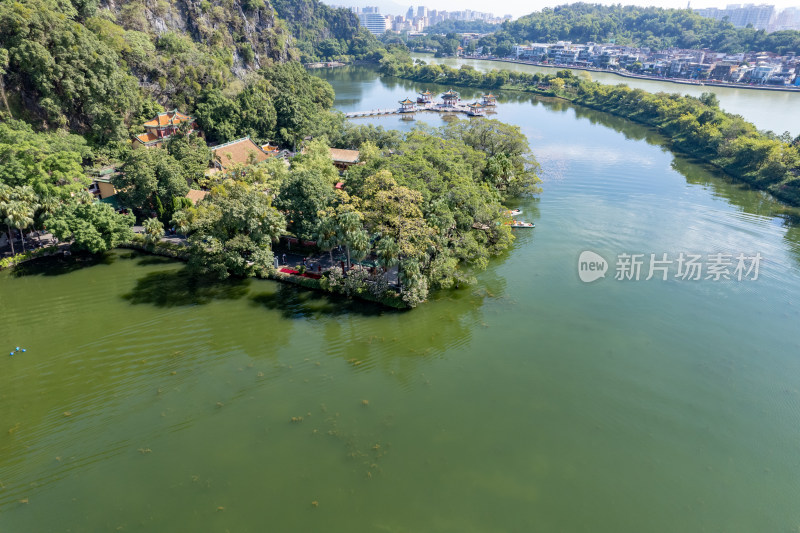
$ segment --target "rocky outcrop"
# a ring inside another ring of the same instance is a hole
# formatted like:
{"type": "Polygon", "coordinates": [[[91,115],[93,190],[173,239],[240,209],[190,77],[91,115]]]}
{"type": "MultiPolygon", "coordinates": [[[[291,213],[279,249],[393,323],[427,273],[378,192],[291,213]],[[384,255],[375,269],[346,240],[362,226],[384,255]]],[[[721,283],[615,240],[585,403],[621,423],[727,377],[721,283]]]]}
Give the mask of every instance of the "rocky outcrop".
{"type": "Polygon", "coordinates": [[[99,11],[107,10],[123,28],[148,34],[158,43],[158,38],[169,33],[188,35],[202,50],[224,58],[236,76],[242,77],[250,70],[275,62],[283,62],[298,56],[292,46],[293,40],[285,24],[278,18],[269,0],[133,0],[102,0],[99,11]]]}

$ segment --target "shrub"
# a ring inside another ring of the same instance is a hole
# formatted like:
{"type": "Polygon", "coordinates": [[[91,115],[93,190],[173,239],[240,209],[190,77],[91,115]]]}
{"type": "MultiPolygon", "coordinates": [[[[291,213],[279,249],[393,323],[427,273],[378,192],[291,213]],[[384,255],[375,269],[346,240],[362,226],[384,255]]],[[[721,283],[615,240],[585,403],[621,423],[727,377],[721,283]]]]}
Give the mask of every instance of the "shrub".
{"type": "Polygon", "coordinates": [[[32,259],[46,255],[49,255],[58,251],[58,246],[56,245],[46,247],[28,251],[0,260],[0,270],[11,268],[24,262],[32,259]]]}

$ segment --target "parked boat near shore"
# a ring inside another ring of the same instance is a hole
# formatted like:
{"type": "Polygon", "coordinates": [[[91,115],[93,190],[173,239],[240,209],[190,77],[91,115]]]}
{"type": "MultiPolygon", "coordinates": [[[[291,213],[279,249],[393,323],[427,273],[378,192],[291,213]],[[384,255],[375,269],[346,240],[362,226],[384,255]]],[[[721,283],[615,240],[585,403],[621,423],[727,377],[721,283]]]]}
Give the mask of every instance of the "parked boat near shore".
{"type": "Polygon", "coordinates": [[[535,228],[535,223],[520,221],[514,220],[505,224],[510,226],[513,228],[535,228]]]}

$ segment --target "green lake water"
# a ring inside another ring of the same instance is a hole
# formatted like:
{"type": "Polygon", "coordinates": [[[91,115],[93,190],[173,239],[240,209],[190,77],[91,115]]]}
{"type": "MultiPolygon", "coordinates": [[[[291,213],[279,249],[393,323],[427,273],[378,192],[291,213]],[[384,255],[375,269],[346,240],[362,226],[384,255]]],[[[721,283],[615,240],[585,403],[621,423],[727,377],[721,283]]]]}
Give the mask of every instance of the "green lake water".
{"type": "MultiPolygon", "coordinates": [[[[440,294],[412,312],[394,312],[259,280],[196,286],[176,263],[121,250],[92,265],[70,263],[0,273],[0,461],[0,532],[188,531],[199,532],[323,531],[328,532],[791,532],[800,529],[800,235],[795,212],[669,152],[658,134],[623,120],[556,101],[501,94],[496,118],[521,126],[542,166],[543,195],[516,203],[537,228],[519,232],[512,251],[492,262],[474,287],[440,294]],[[764,257],[755,281],[614,280],[614,261],[619,253],[759,253],[764,257]],[[578,279],[578,255],[588,249],[611,262],[606,278],[587,284],[578,279]],[[8,356],[16,345],[28,351],[8,356]]],[[[340,110],[383,108],[428,86],[400,80],[382,80],[369,68],[350,68],[316,72],[334,85],[340,110]]],[[[375,124],[407,130],[419,121],[437,125],[450,117],[418,113],[411,122],[397,116],[371,120],[375,124]]]]}
{"type": "MultiPolygon", "coordinates": [[[[610,85],[624,84],[650,92],[660,92],[686,94],[697,97],[704,92],[712,92],[716,94],[723,110],[741,115],[761,129],[771,130],[779,134],[788,131],[794,136],[800,135],[800,123],[797,110],[800,106],[800,92],[760,90],[729,87],[692,85],[658,80],[630,78],[606,72],[587,72],[593,80],[610,85]]],[[[418,58],[430,64],[444,64],[456,69],[463,65],[468,65],[482,72],[498,69],[532,73],[538,72],[552,74],[564,67],[543,67],[514,63],[454,58],[436,58],[431,54],[414,54],[414,58],[418,58]]],[[[577,75],[580,71],[572,70],[577,75]]]]}

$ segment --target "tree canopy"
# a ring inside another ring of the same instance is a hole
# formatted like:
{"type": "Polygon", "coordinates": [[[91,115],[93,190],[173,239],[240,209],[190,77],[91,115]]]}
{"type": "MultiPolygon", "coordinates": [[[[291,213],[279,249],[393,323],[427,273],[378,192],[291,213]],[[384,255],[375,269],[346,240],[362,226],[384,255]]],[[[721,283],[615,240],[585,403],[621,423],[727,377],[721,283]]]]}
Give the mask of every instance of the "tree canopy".
{"type": "Polygon", "coordinates": [[[117,214],[109,204],[98,202],[89,202],[71,201],[65,203],[51,216],[47,220],[47,226],[54,236],[64,241],[73,240],[72,247],[79,250],[84,250],[94,253],[104,252],[131,240],[133,234],[131,228],[134,222],[133,214],[121,215],[117,214]]]}
{"type": "Polygon", "coordinates": [[[22,2],[4,2],[0,4],[0,47],[8,50],[9,64],[5,74],[7,89],[12,89],[19,94],[21,101],[36,101],[30,108],[47,124],[57,127],[68,127],[72,130],[88,134],[96,143],[126,138],[125,119],[132,114],[137,114],[144,101],[137,82],[116,53],[81,23],[75,21],[80,15],[71,4],[52,0],[26,0],[22,2]]]}
{"type": "Polygon", "coordinates": [[[91,151],[83,137],[61,131],[53,133],[35,133],[30,125],[16,120],[0,122],[0,182],[12,186],[30,185],[37,194],[63,196],[85,189],[90,183],[83,170],[83,160],[91,156],[91,151]]]}
{"type": "Polygon", "coordinates": [[[616,4],[604,5],[581,2],[544,9],[513,21],[504,22],[501,30],[478,44],[494,47],[506,41],[516,44],[522,42],[553,42],[564,40],[583,43],[590,42],[605,42],[613,38],[617,44],[630,44],[658,49],[674,47],[683,48],[707,48],[722,52],[768,51],[783,54],[790,52],[800,53],[800,31],[782,31],[769,33],[751,28],[736,28],[726,20],[719,21],[701,16],[690,9],[667,9],[616,4]]]}
{"type": "Polygon", "coordinates": [[[272,267],[273,256],[271,249],[272,242],[277,240],[285,229],[285,218],[272,206],[269,196],[245,183],[226,180],[213,188],[208,196],[195,207],[188,208],[180,215],[186,217],[188,229],[191,233],[189,242],[191,251],[190,267],[198,271],[213,274],[221,278],[231,275],[242,276],[252,275],[272,267]]]}
{"type": "Polygon", "coordinates": [[[297,62],[271,66],[261,71],[235,96],[231,97],[216,89],[212,89],[201,96],[195,115],[201,128],[206,134],[210,143],[221,143],[238,137],[249,136],[259,142],[275,141],[293,146],[305,137],[333,134],[341,128],[343,120],[340,115],[331,112],[334,94],[330,84],[310,74],[297,62]]]}
{"type": "Polygon", "coordinates": [[[357,15],[348,9],[331,7],[316,0],[273,0],[272,2],[278,15],[286,22],[297,43],[302,61],[369,59],[380,52],[381,44],[373,35],[360,25],[357,15]]]}
{"type": "Polygon", "coordinates": [[[164,206],[172,206],[173,198],[185,196],[189,192],[188,168],[182,164],[166,150],[158,149],[142,149],[132,151],[119,174],[112,178],[112,182],[118,193],[119,198],[122,204],[133,208],[139,212],[147,214],[164,210],[164,206]]]}

